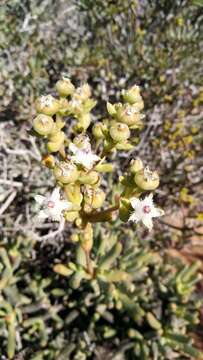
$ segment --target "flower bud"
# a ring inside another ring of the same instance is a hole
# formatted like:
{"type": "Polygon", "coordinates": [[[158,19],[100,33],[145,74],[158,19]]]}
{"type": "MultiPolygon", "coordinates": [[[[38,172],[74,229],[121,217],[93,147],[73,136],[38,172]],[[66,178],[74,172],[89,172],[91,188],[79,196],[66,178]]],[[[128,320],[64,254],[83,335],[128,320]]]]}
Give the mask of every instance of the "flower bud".
{"type": "Polygon", "coordinates": [[[137,159],[132,159],[130,163],[130,172],[134,174],[138,172],[143,169],[143,163],[141,159],[139,158],[135,158],[137,159]]]}
{"type": "Polygon", "coordinates": [[[140,90],[139,86],[135,85],[134,86],[127,90],[123,91],[123,92],[122,96],[123,94],[124,101],[130,104],[134,104],[138,102],[142,101],[142,98],[140,94],[140,90]]]}
{"type": "Polygon", "coordinates": [[[92,205],[92,208],[95,209],[102,207],[103,204],[105,200],[106,195],[105,195],[104,191],[100,189],[96,189],[95,191],[94,189],[94,192],[91,205],[92,205]]]}
{"type": "Polygon", "coordinates": [[[110,127],[110,135],[112,139],[116,142],[123,142],[127,140],[130,136],[130,131],[127,125],[125,124],[120,123],[116,123],[110,127]]]}
{"type": "Polygon", "coordinates": [[[104,191],[100,189],[94,189],[90,187],[89,186],[86,190],[84,197],[85,204],[90,207],[90,212],[92,208],[95,209],[102,207],[103,204],[106,196],[105,195],[104,191]]]}
{"type": "Polygon", "coordinates": [[[60,142],[61,140],[61,143],[64,139],[65,135],[63,131],[55,130],[57,131],[53,131],[51,135],[49,136],[49,140],[53,142],[60,142]]]}
{"type": "Polygon", "coordinates": [[[61,162],[55,166],[54,171],[54,175],[57,180],[64,184],[72,183],[76,181],[78,179],[79,175],[78,171],[76,166],[70,163],[65,162],[61,162]]]}
{"type": "Polygon", "coordinates": [[[159,185],[159,176],[157,172],[155,171],[151,171],[148,166],[135,174],[134,180],[137,186],[144,190],[155,190],[159,185]]]}
{"type": "Polygon", "coordinates": [[[104,127],[102,123],[95,123],[92,129],[93,136],[98,140],[104,138],[104,134],[103,131],[104,127]]]}
{"type": "Polygon", "coordinates": [[[95,171],[91,171],[87,173],[83,172],[81,172],[80,175],[79,179],[78,179],[81,184],[87,184],[92,185],[96,184],[99,180],[99,176],[97,172],[95,171]]]}
{"type": "Polygon", "coordinates": [[[33,121],[33,127],[35,131],[39,134],[44,136],[50,134],[52,130],[54,125],[54,121],[53,121],[52,117],[43,114],[39,114],[33,121]]]}
{"type": "Polygon", "coordinates": [[[111,115],[113,118],[115,116],[117,111],[116,110],[116,105],[110,104],[112,103],[107,102],[107,110],[110,116],[111,115]]]}
{"type": "Polygon", "coordinates": [[[90,98],[91,94],[91,90],[90,86],[86,83],[84,84],[80,87],[77,88],[74,94],[74,96],[75,98],[80,100],[83,101],[88,100],[86,99],[90,98]]]}
{"type": "Polygon", "coordinates": [[[78,117],[78,124],[76,124],[76,130],[84,131],[85,130],[88,128],[91,122],[91,117],[90,113],[85,113],[87,114],[83,114],[78,117]]]}
{"type": "Polygon", "coordinates": [[[142,124],[141,119],[141,115],[138,108],[134,106],[123,106],[122,108],[120,107],[117,112],[117,119],[121,122],[126,124],[130,126],[131,125],[136,125],[134,124],[140,125],[142,124]]]}
{"type": "Polygon", "coordinates": [[[55,136],[50,139],[52,140],[47,143],[47,148],[49,152],[55,152],[59,151],[64,142],[65,136],[65,134],[61,131],[58,132],[58,133],[54,135],[55,136]]]}
{"type": "Polygon", "coordinates": [[[73,93],[75,89],[74,85],[71,82],[68,78],[64,77],[56,83],[56,90],[58,91],[59,95],[63,97],[63,96],[67,96],[73,94],[73,93]]]}
{"type": "Polygon", "coordinates": [[[64,189],[66,194],[67,199],[71,202],[76,206],[80,207],[81,203],[83,199],[83,195],[81,194],[80,185],[76,183],[72,184],[69,184],[65,186],[64,185],[64,189]]]}
{"type": "Polygon", "coordinates": [[[57,99],[56,99],[51,95],[44,95],[46,96],[42,96],[36,100],[36,108],[37,112],[47,115],[49,115],[51,116],[57,113],[59,109],[59,103],[57,99]]]}

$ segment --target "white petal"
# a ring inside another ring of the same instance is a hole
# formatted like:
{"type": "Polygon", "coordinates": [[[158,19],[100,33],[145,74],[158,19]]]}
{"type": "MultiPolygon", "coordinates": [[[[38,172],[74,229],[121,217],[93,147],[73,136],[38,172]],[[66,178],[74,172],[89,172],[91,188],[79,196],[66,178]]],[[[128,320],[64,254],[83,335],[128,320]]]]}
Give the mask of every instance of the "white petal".
{"type": "Polygon", "coordinates": [[[76,153],[80,150],[78,148],[75,144],[71,142],[69,145],[69,150],[74,154],[78,154],[76,153]]]}
{"type": "Polygon", "coordinates": [[[142,202],[143,206],[148,205],[146,206],[150,206],[150,208],[153,207],[153,195],[151,192],[149,195],[144,198],[142,202]]]}
{"type": "Polygon", "coordinates": [[[135,209],[139,206],[141,205],[141,201],[137,198],[131,198],[130,201],[131,204],[134,209],[135,209]]]}
{"type": "Polygon", "coordinates": [[[54,189],[50,197],[51,200],[53,200],[53,202],[56,202],[60,200],[60,188],[58,187],[54,189]]]}
{"type": "Polygon", "coordinates": [[[37,203],[41,205],[42,205],[42,204],[46,198],[45,196],[39,195],[35,195],[34,198],[37,203]]]}
{"type": "Polygon", "coordinates": [[[142,219],[143,224],[150,230],[148,231],[151,231],[153,227],[153,224],[151,216],[144,216],[142,219]]]}
{"type": "Polygon", "coordinates": [[[153,207],[151,212],[151,216],[154,217],[159,217],[164,215],[165,214],[164,210],[163,210],[159,208],[153,207]]]}
{"type": "Polygon", "coordinates": [[[133,212],[130,216],[128,220],[128,221],[132,221],[137,223],[139,220],[139,218],[137,217],[135,212],[133,212]]]}
{"type": "Polygon", "coordinates": [[[50,217],[51,220],[54,221],[60,222],[62,219],[62,215],[57,213],[53,213],[50,217]]]}
{"type": "Polygon", "coordinates": [[[38,218],[40,219],[44,219],[48,218],[48,214],[43,210],[41,210],[40,212],[39,210],[38,218]]]}

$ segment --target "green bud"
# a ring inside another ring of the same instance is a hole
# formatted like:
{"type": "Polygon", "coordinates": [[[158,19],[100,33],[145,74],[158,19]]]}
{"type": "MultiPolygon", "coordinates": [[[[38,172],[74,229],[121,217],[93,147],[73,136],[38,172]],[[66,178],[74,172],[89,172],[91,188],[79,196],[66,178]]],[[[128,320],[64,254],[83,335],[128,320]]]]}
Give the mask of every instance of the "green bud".
{"type": "Polygon", "coordinates": [[[133,125],[141,126],[142,124],[141,117],[142,117],[140,113],[139,114],[139,109],[135,106],[131,106],[125,105],[123,106],[118,108],[116,117],[119,121],[126,124],[130,126],[133,125]]]}
{"type": "Polygon", "coordinates": [[[128,151],[133,149],[134,147],[133,145],[126,141],[126,142],[121,143],[117,143],[115,147],[116,147],[117,150],[123,150],[128,151]]]}
{"type": "Polygon", "coordinates": [[[91,94],[91,90],[90,86],[86,83],[84,84],[80,87],[77,88],[74,94],[74,98],[79,100],[84,101],[88,99],[89,97],[90,99],[91,94]]]}
{"type": "Polygon", "coordinates": [[[96,105],[97,101],[93,99],[89,99],[89,98],[85,100],[82,105],[83,107],[83,113],[89,113],[96,105]]]}
{"type": "Polygon", "coordinates": [[[108,163],[103,163],[105,164],[99,164],[95,166],[95,170],[99,172],[104,172],[108,173],[113,171],[113,169],[114,169],[112,164],[108,163]]]}
{"type": "Polygon", "coordinates": [[[53,121],[52,117],[43,114],[39,114],[33,121],[33,127],[36,132],[41,135],[45,136],[51,133],[52,130],[54,125],[54,121],[53,121]]]}
{"type": "Polygon", "coordinates": [[[130,163],[130,172],[134,174],[138,172],[143,169],[143,163],[141,159],[139,158],[135,158],[137,159],[132,159],[130,163]]]}
{"type": "Polygon", "coordinates": [[[98,140],[103,138],[105,137],[103,132],[104,126],[102,123],[98,123],[94,124],[94,125],[92,129],[93,136],[98,140]]]}
{"type": "Polygon", "coordinates": [[[159,176],[157,172],[155,171],[152,172],[148,167],[146,167],[135,174],[134,180],[137,186],[144,190],[155,190],[159,185],[159,176]]]}
{"type": "Polygon", "coordinates": [[[63,144],[65,138],[65,134],[61,131],[56,134],[54,139],[57,139],[57,141],[55,141],[51,139],[53,141],[49,141],[47,144],[47,148],[49,152],[55,152],[59,151],[61,147],[63,144]]]}
{"type": "Polygon", "coordinates": [[[76,183],[77,184],[69,184],[65,186],[64,187],[65,192],[68,200],[74,204],[74,205],[79,206],[80,206],[82,201],[83,197],[80,190],[80,185],[76,183]]]}
{"type": "Polygon", "coordinates": [[[130,136],[130,131],[127,125],[125,124],[120,123],[116,123],[110,127],[110,135],[112,139],[116,142],[123,142],[127,140],[130,136]]]}
{"type": "Polygon", "coordinates": [[[90,113],[85,113],[87,114],[83,114],[79,116],[78,117],[78,122],[75,127],[76,131],[82,131],[86,130],[89,126],[91,122],[91,117],[90,113]]]}
{"type": "Polygon", "coordinates": [[[79,179],[78,179],[81,184],[85,184],[92,185],[96,184],[99,180],[99,176],[97,172],[95,171],[91,171],[87,173],[82,171],[80,174],[80,175],[79,179]]]}
{"type": "Polygon", "coordinates": [[[74,85],[71,82],[68,78],[63,77],[63,78],[56,83],[56,89],[58,92],[60,96],[67,96],[73,94],[73,93],[75,89],[74,85]]]}
{"type": "Polygon", "coordinates": [[[136,104],[139,110],[142,110],[144,106],[144,104],[142,98],[140,94],[140,90],[139,86],[135,85],[134,86],[127,90],[123,91],[123,95],[124,101],[130,104],[136,104]]]}
{"type": "Polygon", "coordinates": [[[116,115],[116,109],[115,105],[111,104],[112,103],[107,102],[107,110],[109,114],[113,117],[116,115]]]}
{"type": "Polygon", "coordinates": [[[66,162],[61,162],[57,164],[54,169],[54,175],[57,180],[64,184],[72,183],[76,181],[78,179],[79,175],[79,173],[76,166],[73,164],[66,162]]]}
{"type": "Polygon", "coordinates": [[[59,101],[56,99],[51,95],[44,95],[46,96],[42,96],[36,100],[36,109],[38,113],[40,113],[51,116],[57,113],[59,109],[59,101]]]}
{"type": "Polygon", "coordinates": [[[102,207],[103,204],[105,200],[105,196],[106,198],[104,191],[100,189],[96,189],[88,188],[86,191],[84,199],[87,204],[90,205],[91,208],[96,209],[102,207]]]}

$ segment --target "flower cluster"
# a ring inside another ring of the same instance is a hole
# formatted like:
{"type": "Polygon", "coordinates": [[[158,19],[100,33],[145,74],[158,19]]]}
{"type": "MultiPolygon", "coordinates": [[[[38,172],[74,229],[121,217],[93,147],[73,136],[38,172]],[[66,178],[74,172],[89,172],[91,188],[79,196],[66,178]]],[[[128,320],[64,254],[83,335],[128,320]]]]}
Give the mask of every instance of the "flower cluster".
{"type": "Polygon", "coordinates": [[[51,169],[56,182],[56,187],[51,196],[45,197],[38,194],[35,198],[41,207],[39,214],[40,219],[50,218],[55,221],[67,221],[74,222],[77,228],[75,238],[88,253],[93,245],[93,231],[92,224],[98,222],[111,221],[113,213],[117,212],[121,220],[127,222],[142,222],[150,231],[153,225],[152,218],[162,216],[164,211],[155,207],[152,200],[153,194],[147,192],[155,190],[159,184],[159,177],[157,171],[151,171],[148,166],[145,167],[140,159],[131,160],[127,173],[120,177],[121,193],[116,196],[115,203],[103,208],[106,204],[106,193],[102,181],[102,175],[113,171],[113,165],[110,160],[110,154],[119,151],[127,151],[133,149],[137,140],[137,133],[143,126],[141,110],[144,106],[139,87],[135,85],[126,91],[121,92],[124,102],[113,104],[107,103],[108,118],[100,122],[95,122],[91,128],[91,110],[97,103],[91,96],[91,91],[88,83],[76,88],[68,78],[63,78],[56,83],[57,97],[50,95],[41,96],[36,102],[37,115],[33,121],[33,130],[36,135],[46,140],[48,153],[44,155],[43,164],[51,169]]]}

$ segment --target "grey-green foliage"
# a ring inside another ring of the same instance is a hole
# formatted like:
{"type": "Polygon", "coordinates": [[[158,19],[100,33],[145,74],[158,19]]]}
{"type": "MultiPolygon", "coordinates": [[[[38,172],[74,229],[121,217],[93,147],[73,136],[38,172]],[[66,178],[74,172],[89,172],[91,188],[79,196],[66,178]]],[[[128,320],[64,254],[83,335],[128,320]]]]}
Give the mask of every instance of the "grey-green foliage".
{"type": "Polygon", "coordinates": [[[15,354],[22,353],[25,359],[99,359],[99,354],[108,353],[109,359],[176,359],[198,358],[200,354],[193,344],[192,338],[187,334],[196,328],[199,321],[199,309],[201,304],[195,291],[195,285],[199,278],[197,271],[199,264],[183,265],[180,261],[168,259],[165,255],[161,256],[147,245],[133,238],[128,229],[118,237],[114,234],[108,233],[108,238],[98,233],[97,242],[94,249],[95,275],[93,280],[89,280],[85,272],[85,258],[80,247],[77,256],[77,260],[75,264],[71,262],[72,258],[64,259],[64,248],[44,246],[43,248],[27,239],[19,238],[10,244],[2,243],[0,251],[0,337],[1,343],[0,354],[13,360],[15,354]],[[63,258],[67,268],[71,269],[69,277],[63,277],[53,271],[53,263],[57,264],[63,258]]]}
{"type": "Polygon", "coordinates": [[[147,107],[162,101],[162,96],[166,94],[177,94],[182,82],[186,80],[195,85],[200,84],[201,67],[198,62],[201,55],[201,25],[202,19],[201,8],[191,1],[169,0],[150,1],[120,0],[115,2],[106,0],[87,1],[87,0],[70,1],[36,0],[29,1],[23,0],[7,0],[0,6],[0,38],[1,42],[0,79],[0,94],[4,96],[0,104],[3,111],[1,115],[5,119],[14,114],[19,118],[28,119],[28,109],[37,95],[52,85],[62,72],[81,79],[93,82],[99,96],[107,99],[109,94],[115,96],[120,88],[138,81],[145,88],[147,107]]]}

